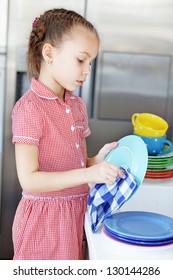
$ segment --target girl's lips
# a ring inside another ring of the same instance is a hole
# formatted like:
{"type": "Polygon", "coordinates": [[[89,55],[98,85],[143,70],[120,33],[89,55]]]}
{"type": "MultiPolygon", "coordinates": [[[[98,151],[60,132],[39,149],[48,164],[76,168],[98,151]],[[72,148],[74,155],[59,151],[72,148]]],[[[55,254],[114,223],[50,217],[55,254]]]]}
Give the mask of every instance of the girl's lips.
{"type": "Polygon", "coordinates": [[[81,85],[85,82],[81,80],[82,81],[78,80],[77,79],[77,83],[79,83],[81,85]]]}

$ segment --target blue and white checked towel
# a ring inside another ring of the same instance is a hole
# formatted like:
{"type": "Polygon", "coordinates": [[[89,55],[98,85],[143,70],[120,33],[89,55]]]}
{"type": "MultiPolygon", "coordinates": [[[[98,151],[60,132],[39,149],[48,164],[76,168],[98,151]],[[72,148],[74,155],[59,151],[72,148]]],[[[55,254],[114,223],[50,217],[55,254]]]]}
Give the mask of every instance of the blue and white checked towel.
{"type": "Polygon", "coordinates": [[[117,209],[119,209],[131,195],[138,186],[138,184],[136,180],[129,170],[126,166],[121,166],[120,168],[124,173],[126,176],[124,179],[118,176],[116,179],[115,183],[111,185],[101,184],[96,184],[90,192],[88,200],[88,208],[91,220],[91,227],[93,232],[97,231],[97,230],[101,225],[106,218],[109,217],[115,213],[117,209]]]}

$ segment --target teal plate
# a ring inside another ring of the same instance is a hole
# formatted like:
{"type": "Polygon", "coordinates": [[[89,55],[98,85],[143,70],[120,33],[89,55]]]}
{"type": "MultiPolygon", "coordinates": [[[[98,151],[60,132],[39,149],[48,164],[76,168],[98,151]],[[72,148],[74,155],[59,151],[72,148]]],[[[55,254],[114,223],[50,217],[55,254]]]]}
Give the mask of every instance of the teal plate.
{"type": "Polygon", "coordinates": [[[122,138],[118,141],[119,145],[110,152],[105,158],[105,160],[114,164],[118,166],[123,166],[123,165],[127,166],[130,170],[133,176],[134,176],[138,183],[138,188],[143,181],[147,169],[148,159],[148,154],[146,146],[144,142],[139,136],[133,135],[129,135],[122,138]]]}

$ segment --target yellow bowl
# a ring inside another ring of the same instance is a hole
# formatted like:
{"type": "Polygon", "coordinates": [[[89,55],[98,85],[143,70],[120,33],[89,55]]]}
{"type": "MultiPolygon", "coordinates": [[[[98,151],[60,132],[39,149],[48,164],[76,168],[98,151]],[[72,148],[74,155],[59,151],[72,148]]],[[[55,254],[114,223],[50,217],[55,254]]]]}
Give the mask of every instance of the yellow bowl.
{"type": "Polygon", "coordinates": [[[136,113],[132,115],[132,123],[134,127],[134,133],[135,133],[142,136],[157,137],[161,137],[165,135],[168,129],[168,123],[162,118],[156,115],[147,113],[136,113]]]}

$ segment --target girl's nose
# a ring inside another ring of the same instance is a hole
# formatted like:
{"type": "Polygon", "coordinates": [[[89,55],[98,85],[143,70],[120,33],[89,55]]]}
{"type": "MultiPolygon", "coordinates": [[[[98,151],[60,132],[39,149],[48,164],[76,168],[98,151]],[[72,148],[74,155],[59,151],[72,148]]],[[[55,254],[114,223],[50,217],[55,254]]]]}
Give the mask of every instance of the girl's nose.
{"type": "Polygon", "coordinates": [[[90,75],[91,73],[91,66],[90,64],[87,68],[86,66],[83,72],[84,75],[90,75]]]}

